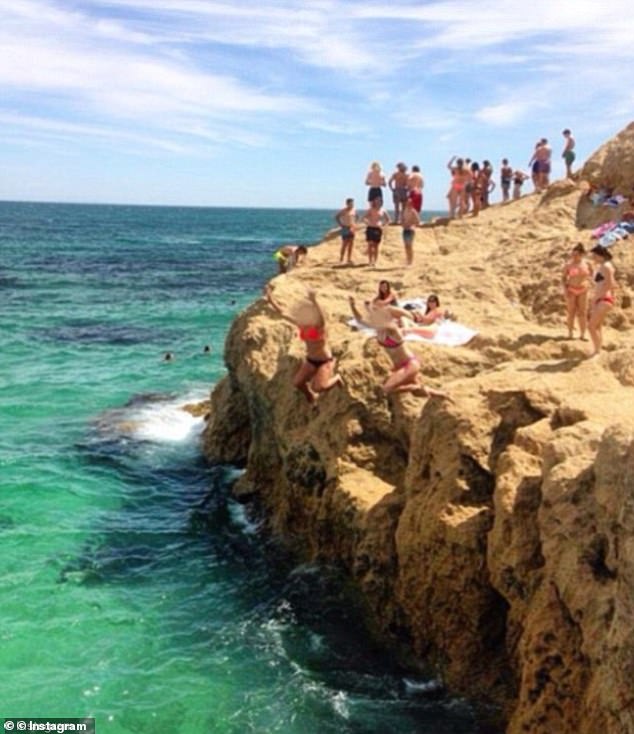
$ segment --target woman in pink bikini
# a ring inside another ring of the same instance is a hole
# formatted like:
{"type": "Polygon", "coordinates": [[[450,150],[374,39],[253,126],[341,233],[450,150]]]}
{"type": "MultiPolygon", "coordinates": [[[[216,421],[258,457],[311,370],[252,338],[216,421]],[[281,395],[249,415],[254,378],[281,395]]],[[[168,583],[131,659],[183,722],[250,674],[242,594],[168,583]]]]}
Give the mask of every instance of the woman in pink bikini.
{"type": "Polygon", "coordinates": [[[274,299],[271,286],[267,285],[265,292],[267,301],[280,316],[298,327],[300,339],[305,343],[306,357],[295,376],[293,380],[293,386],[303,394],[309,403],[314,404],[320,394],[343,382],[341,375],[333,375],[335,362],[327,342],[326,319],[324,312],[318,302],[314,291],[308,291],[308,303],[301,304],[293,309],[292,313],[286,312],[278,302],[274,299]]]}
{"type": "Polygon", "coordinates": [[[361,324],[376,330],[376,338],[378,342],[385,350],[393,365],[392,373],[382,385],[383,392],[387,395],[397,392],[414,392],[429,397],[447,398],[446,392],[427,387],[419,382],[420,363],[418,359],[405,344],[403,335],[397,321],[391,313],[391,307],[367,307],[367,316],[363,317],[357,309],[354,298],[350,296],[349,300],[352,311],[357,321],[361,324]]]}
{"type": "Polygon", "coordinates": [[[588,301],[588,295],[592,274],[592,267],[585,257],[586,252],[583,244],[579,243],[572,249],[569,259],[563,268],[562,280],[566,304],[568,336],[572,340],[575,320],[578,319],[581,340],[585,340],[585,335],[587,323],[588,301]]]}
{"type": "Polygon", "coordinates": [[[607,314],[613,307],[615,303],[614,293],[617,286],[614,269],[611,262],[612,256],[610,252],[606,247],[597,244],[591,250],[593,260],[597,267],[594,273],[594,290],[590,307],[588,327],[593,347],[590,357],[595,357],[600,353],[602,342],[602,324],[607,314]]]}

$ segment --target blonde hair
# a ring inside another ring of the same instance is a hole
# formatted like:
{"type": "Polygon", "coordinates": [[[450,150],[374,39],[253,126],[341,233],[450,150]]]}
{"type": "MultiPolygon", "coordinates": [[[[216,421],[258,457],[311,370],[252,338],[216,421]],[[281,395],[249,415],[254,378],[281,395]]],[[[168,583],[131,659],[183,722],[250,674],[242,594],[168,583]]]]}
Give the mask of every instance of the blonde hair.
{"type": "Polygon", "coordinates": [[[374,161],[370,164],[370,168],[373,170],[381,170],[381,165],[378,161],[374,161]]]}

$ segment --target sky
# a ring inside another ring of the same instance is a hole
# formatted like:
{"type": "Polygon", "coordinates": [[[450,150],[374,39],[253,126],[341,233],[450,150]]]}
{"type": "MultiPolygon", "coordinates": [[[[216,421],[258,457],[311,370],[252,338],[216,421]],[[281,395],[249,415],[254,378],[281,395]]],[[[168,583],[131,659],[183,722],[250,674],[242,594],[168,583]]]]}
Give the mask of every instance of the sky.
{"type": "Polygon", "coordinates": [[[366,196],[365,177],[370,161],[379,160],[389,176],[398,161],[419,165],[425,178],[425,209],[445,209],[448,184],[447,160],[455,154],[492,162],[497,172],[502,157],[525,171],[536,139],[547,136],[554,148],[554,179],[563,176],[563,128],[573,129],[580,162],[634,118],[634,87],[627,81],[634,62],[631,28],[631,0],[613,0],[607,7],[593,0],[249,0],[0,0],[0,200],[16,200],[214,206],[252,206],[339,208],[350,195],[362,210],[366,196]]]}

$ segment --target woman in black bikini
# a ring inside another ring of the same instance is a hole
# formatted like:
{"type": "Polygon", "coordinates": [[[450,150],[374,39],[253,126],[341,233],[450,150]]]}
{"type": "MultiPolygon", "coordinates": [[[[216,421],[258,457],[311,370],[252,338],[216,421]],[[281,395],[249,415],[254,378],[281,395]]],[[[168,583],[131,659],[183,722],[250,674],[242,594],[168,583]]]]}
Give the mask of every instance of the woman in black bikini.
{"type": "Polygon", "coordinates": [[[295,309],[293,313],[286,312],[278,302],[274,299],[271,287],[267,285],[265,293],[268,302],[280,316],[298,327],[300,339],[305,342],[306,354],[305,360],[300,367],[293,380],[293,386],[303,393],[309,403],[315,403],[319,394],[329,390],[336,385],[343,382],[341,375],[333,375],[335,363],[330,349],[327,343],[326,322],[326,317],[318,302],[314,291],[308,291],[308,297],[309,303],[295,309]]]}
{"type": "Polygon", "coordinates": [[[387,395],[396,392],[416,392],[428,397],[447,398],[446,392],[427,387],[419,383],[420,362],[404,343],[404,338],[396,320],[391,313],[390,307],[367,307],[367,317],[363,317],[357,308],[353,297],[349,297],[349,302],[353,313],[356,319],[360,324],[376,329],[376,338],[378,342],[385,350],[393,365],[392,373],[382,385],[383,392],[387,395]]]}
{"type": "Polygon", "coordinates": [[[599,354],[602,346],[602,324],[607,314],[613,307],[615,303],[614,293],[616,286],[614,268],[611,262],[612,256],[609,250],[601,245],[595,245],[590,252],[597,267],[594,273],[594,290],[591,302],[588,325],[588,329],[593,346],[593,350],[589,356],[594,357],[599,354]]]}

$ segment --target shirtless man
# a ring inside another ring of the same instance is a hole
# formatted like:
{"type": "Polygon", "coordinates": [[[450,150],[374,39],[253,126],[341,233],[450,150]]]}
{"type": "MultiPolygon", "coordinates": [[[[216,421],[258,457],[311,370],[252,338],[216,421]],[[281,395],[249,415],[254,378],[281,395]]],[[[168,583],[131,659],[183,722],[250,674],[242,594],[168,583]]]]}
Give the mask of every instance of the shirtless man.
{"type": "Polygon", "coordinates": [[[562,158],[564,159],[566,167],[566,176],[571,179],[572,176],[572,163],[574,162],[576,155],[574,151],[575,145],[575,141],[569,129],[565,129],[562,134],[566,140],[562,154],[562,158]]]}
{"type": "Polygon", "coordinates": [[[406,200],[402,214],[401,221],[403,229],[402,235],[406,258],[406,264],[409,268],[413,263],[413,244],[415,236],[415,227],[420,226],[420,220],[419,215],[413,205],[411,198],[406,200]]]}
{"type": "Polygon", "coordinates": [[[549,183],[549,177],[551,170],[551,164],[552,150],[548,144],[548,140],[543,137],[535,151],[534,157],[536,163],[537,175],[537,190],[542,191],[548,187],[549,183]]]}
{"type": "Polygon", "coordinates": [[[345,203],[345,207],[340,210],[335,216],[335,219],[340,228],[341,239],[342,241],[340,255],[340,264],[344,264],[345,257],[347,264],[353,264],[351,257],[355,234],[357,214],[354,205],[354,199],[348,198],[345,203]]]}
{"type": "Polygon", "coordinates": [[[381,200],[377,197],[371,203],[369,208],[363,218],[364,223],[367,225],[366,232],[366,238],[368,249],[368,263],[371,267],[375,265],[378,257],[378,251],[383,232],[383,226],[389,224],[391,220],[387,212],[383,209],[381,200]]]}
{"type": "Polygon", "coordinates": [[[510,198],[510,192],[513,175],[513,170],[509,163],[508,159],[502,159],[502,165],[500,171],[500,181],[503,199],[503,202],[508,202],[510,198]]]}
{"type": "Polygon", "coordinates": [[[400,219],[403,206],[408,197],[408,180],[407,167],[404,163],[400,162],[396,164],[396,170],[391,176],[388,181],[388,186],[392,192],[395,213],[394,224],[400,223],[400,219]]]}
{"type": "Polygon", "coordinates": [[[412,165],[412,171],[407,180],[407,185],[410,200],[415,211],[420,214],[422,208],[423,198],[424,179],[420,172],[420,169],[418,165],[412,165]]]}

